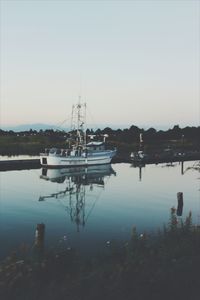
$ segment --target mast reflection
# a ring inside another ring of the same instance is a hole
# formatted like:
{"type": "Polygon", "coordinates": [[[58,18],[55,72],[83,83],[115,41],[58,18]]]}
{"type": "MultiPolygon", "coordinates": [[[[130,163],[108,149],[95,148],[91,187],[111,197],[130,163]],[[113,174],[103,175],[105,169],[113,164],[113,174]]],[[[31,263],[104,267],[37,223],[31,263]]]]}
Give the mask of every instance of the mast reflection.
{"type": "Polygon", "coordinates": [[[89,211],[90,212],[86,212],[86,196],[95,192],[100,188],[104,188],[106,179],[108,179],[112,175],[116,175],[116,172],[112,168],[110,164],[106,165],[84,167],[76,167],[57,169],[51,169],[43,168],[40,178],[44,180],[50,181],[54,183],[62,184],[66,184],[65,189],[48,195],[40,196],[38,201],[44,201],[49,198],[62,199],[67,200],[67,205],[64,206],[69,215],[72,222],[76,224],[77,230],[79,232],[81,227],[85,226],[86,222],[94,207],[98,198],[97,195],[95,201],[89,211]]]}

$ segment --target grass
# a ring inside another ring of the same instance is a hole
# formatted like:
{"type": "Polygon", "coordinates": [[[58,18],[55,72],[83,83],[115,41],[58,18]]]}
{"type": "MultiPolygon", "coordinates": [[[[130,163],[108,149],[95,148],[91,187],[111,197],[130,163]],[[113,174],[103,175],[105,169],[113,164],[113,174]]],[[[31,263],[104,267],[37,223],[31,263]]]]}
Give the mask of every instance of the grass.
{"type": "Polygon", "coordinates": [[[63,249],[55,253],[46,251],[44,254],[40,247],[33,248],[31,254],[25,246],[21,255],[13,254],[5,260],[1,262],[0,269],[0,296],[2,300],[13,299],[18,300],[33,300],[37,299],[46,300],[63,299],[78,300],[107,299],[111,300],[154,299],[193,299],[191,300],[199,299],[199,291],[200,279],[199,275],[200,259],[200,227],[192,225],[192,217],[191,213],[186,217],[184,221],[178,221],[176,214],[176,210],[172,207],[169,223],[152,236],[145,233],[141,235],[138,234],[136,228],[132,228],[131,239],[127,242],[118,243],[113,242],[108,245],[106,251],[98,256],[87,259],[82,259],[74,249],[63,249]]]}

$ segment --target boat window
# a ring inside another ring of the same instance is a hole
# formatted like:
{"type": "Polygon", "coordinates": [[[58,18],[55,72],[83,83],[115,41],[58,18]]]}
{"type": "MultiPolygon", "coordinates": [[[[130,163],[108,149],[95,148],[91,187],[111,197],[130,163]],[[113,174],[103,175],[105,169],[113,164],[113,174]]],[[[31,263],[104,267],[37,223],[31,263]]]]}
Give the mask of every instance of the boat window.
{"type": "Polygon", "coordinates": [[[56,150],[57,149],[54,148],[50,149],[49,153],[53,154],[56,150]]]}
{"type": "Polygon", "coordinates": [[[66,156],[66,150],[62,150],[62,156],[66,156]]]}
{"type": "Polygon", "coordinates": [[[59,149],[57,149],[56,152],[56,154],[61,154],[61,150],[59,149]]]}
{"type": "Polygon", "coordinates": [[[47,158],[43,157],[42,160],[42,164],[45,165],[47,164],[47,158]]]}

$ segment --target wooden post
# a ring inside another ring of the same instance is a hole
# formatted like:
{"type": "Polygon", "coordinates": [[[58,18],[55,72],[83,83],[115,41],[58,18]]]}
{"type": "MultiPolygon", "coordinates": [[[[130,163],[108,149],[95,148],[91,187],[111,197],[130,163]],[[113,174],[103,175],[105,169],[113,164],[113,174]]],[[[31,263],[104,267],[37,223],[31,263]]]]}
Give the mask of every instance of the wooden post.
{"type": "Polygon", "coordinates": [[[40,246],[44,244],[44,240],[45,228],[45,224],[41,223],[42,224],[37,224],[36,228],[35,237],[35,245],[40,246]]]}
{"type": "Polygon", "coordinates": [[[178,192],[177,195],[178,206],[177,207],[177,216],[182,216],[183,208],[183,193],[182,192],[178,192]]]}
{"type": "Polygon", "coordinates": [[[45,224],[41,223],[42,224],[37,224],[35,233],[35,237],[34,248],[33,246],[34,250],[34,253],[38,259],[42,258],[44,250],[44,245],[45,229],[45,224]]]}

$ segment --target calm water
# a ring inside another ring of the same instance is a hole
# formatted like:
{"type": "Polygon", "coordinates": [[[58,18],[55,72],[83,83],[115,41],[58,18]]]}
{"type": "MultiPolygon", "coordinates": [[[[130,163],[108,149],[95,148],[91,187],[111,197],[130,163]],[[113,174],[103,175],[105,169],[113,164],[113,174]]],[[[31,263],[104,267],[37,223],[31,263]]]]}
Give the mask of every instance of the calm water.
{"type": "Polygon", "coordinates": [[[0,172],[0,238],[1,242],[0,253],[0,258],[4,257],[24,243],[32,246],[34,242],[36,225],[40,223],[45,223],[45,246],[52,247],[60,246],[78,248],[84,253],[96,251],[113,240],[127,240],[130,236],[131,228],[135,225],[140,233],[147,231],[154,231],[168,222],[171,207],[177,207],[177,200],[176,195],[179,191],[183,192],[184,197],[183,218],[191,209],[194,223],[200,223],[200,175],[198,171],[189,169],[196,162],[185,162],[183,168],[183,174],[181,174],[181,164],[175,162],[171,167],[165,164],[153,165],[147,165],[141,169],[135,168],[129,164],[115,164],[111,166],[93,167],[89,169],[59,170],[28,170],[0,172]]]}

